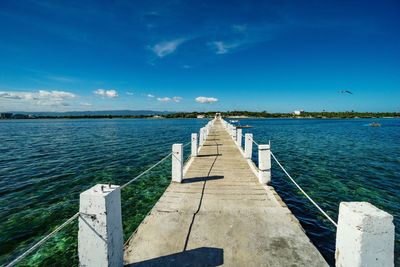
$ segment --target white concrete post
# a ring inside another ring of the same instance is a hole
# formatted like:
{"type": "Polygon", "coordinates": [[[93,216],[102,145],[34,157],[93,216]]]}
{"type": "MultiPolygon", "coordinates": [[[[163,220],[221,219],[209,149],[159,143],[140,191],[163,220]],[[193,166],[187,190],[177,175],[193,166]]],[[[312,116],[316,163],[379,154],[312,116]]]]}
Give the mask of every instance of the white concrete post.
{"type": "Polygon", "coordinates": [[[204,137],[204,132],[202,127],[200,130],[200,134],[199,145],[202,146],[203,145],[204,137]]]}
{"type": "Polygon", "coordinates": [[[245,135],[245,158],[247,159],[251,159],[252,157],[253,136],[253,134],[247,133],[245,135]]]}
{"type": "Polygon", "coordinates": [[[197,133],[192,133],[191,136],[191,155],[192,157],[196,157],[198,154],[198,137],[197,133]]]}
{"type": "Polygon", "coordinates": [[[183,144],[173,144],[172,149],[172,181],[175,182],[181,183],[183,176],[183,144]]]}
{"type": "Polygon", "coordinates": [[[121,209],[120,187],[116,185],[98,184],[80,194],[80,209],[78,239],[78,244],[79,266],[87,266],[91,267],[104,266],[123,266],[123,237],[121,209]]]}
{"type": "Polygon", "coordinates": [[[258,147],[258,151],[259,171],[259,182],[262,184],[267,184],[270,182],[271,178],[271,162],[270,145],[259,145],[258,147]]]}
{"type": "Polygon", "coordinates": [[[234,141],[238,140],[237,139],[237,131],[236,127],[232,127],[233,131],[232,129],[232,136],[234,141]]]}
{"type": "Polygon", "coordinates": [[[374,267],[390,267],[394,266],[394,235],[395,231],[393,223],[393,216],[379,209],[367,202],[340,202],[336,241],[336,250],[335,254],[336,262],[336,266],[345,267],[359,267],[363,266],[374,267]]]}
{"type": "Polygon", "coordinates": [[[237,130],[237,137],[236,142],[237,140],[237,145],[240,147],[242,147],[242,130],[243,129],[239,128],[237,130]]]}

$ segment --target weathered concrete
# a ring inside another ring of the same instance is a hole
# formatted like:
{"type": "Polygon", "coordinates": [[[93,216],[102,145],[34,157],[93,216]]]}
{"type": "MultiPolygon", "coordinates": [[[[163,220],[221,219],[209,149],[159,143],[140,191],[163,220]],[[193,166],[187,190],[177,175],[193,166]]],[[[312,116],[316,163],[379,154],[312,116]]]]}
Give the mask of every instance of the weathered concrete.
{"type": "Polygon", "coordinates": [[[258,165],[259,171],[259,182],[262,184],[267,184],[270,182],[271,178],[271,162],[270,145],[260,145],[262,144],[258,145],[258,157],[259,167],[258,165]]]}
{"type": "Polygon", "coordinates": [[[246,133],[245,136],[245,157],[248,159],[252,159],[253,140],[253,134],[249,133],[246,133]]]}
{"type": "Polygon", "coordinates": [[[191,157],[196,157],[198,153],[198,137],[197,133],[192,133],[191,136],[191,157]]]}
{"type": "Polygon", "coordinates": [[[120,187],[113,185],[98,184],[80,194],[80,210],[79,222],[78,243],[79,265],[84,266],[93,267],[122,266],[123,262],[123,236],[122,227],[121,208],[120,187]]]}
{"type": "Polygon", "coordinates": [[[181,183],[183,176],[183,144],[174,144],[172,147],[172,156],[171,154],[172,162],[172,181],[175,182],[181,183]]]}
{"type": "Polygon", "coordinates": [[[239,128],[238,127],[237,132],[236,142],[239,147],[242,147],[242,130],[243,129],[239,128]]]}
{"type": "Polygon", "coordinates": [[[305,234],[297,220],[276,194],[273,188],[259,184],[258,179],[229,134],[218,119],[211,128],[210,133],[199,154],[192,162],[184,176],[182,183],[172,183],[133,235],[125,247],[125,263],[132,266],[217,266],[221,265],[236,266],[327,266],[326,262],[305,234]]]}
{"type": "Polygon", "coordinates": [[[390,267],[394,265],[394,233],[393,216],[379,209],[367,202],[340,202],[336,244],[336,266],[341,267],[360,267],[364,266],[375,267],[390,267]]]}

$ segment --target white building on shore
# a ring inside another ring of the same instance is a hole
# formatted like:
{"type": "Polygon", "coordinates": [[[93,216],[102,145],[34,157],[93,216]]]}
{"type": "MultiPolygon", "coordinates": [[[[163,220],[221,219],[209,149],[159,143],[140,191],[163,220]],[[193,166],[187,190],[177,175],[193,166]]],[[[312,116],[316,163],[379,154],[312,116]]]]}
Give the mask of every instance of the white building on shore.
{"type": "Polygon", "coordinates": [[[304,110],[296,110],[293,112],[295,113],[293,114],[298,116],[303,114],[304,112],[304,110]]]}

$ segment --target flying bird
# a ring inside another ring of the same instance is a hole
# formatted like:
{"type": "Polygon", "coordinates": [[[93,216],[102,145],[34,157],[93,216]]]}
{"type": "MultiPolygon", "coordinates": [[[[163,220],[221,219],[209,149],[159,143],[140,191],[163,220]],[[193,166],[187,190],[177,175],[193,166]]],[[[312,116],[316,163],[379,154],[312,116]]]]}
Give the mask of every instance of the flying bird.
{"type": "Polygon", "coordinates": [[[343,93],[354,94],[350,91],[346,90],[342,90],[338,92],[341,93],[343,93]]]}

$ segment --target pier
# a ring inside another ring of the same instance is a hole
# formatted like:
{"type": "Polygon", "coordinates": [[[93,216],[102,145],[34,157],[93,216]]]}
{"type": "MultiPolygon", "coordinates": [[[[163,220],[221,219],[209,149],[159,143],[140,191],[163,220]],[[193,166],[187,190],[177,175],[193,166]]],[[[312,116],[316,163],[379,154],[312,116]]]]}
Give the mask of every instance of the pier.
{"type": "Polygon", "coordinates": [[[209,133],[197,156],[188,165],[181,183],[172,183],[134,234],[125,247],[125,263],[140,266],[192,266],[216,266],[224,264],[230,266],[328,266],[323,258],[306,236],[297,220],[277,195],[272,188],[262,185],[235,143],[219,120],[210,129],[209,133]]]}
{"type": "Polygon", "coordinates": [[[335,261],[338,267],[356,267],[367,266],[386,267],[393,266],[394,258],[394,229],[393,216],[366,202],[340,202],[338,221],[333,220],[297,183],[272,152],[270,144],[258,144],[249,132],[243,136],[242,130],[224,120],[217,115],[196,133],[191,134],[191,141],[186,144],[174,144],[170,153],[144,172],[122,185],[98,184],[80,194],[80,210],[61,225],[6,266],[13,266],[74,220],[79,219],[78,248],[80,266],[223,266],[328,266],[327,262],[309,239],[298,221],[269,183],[273,179],[271,161],[275,160],[277,164],[287,176],[312,204],[337,228],[335,261]],[[121,200],[120,191],[167,160],[172,160],[171,182],[167,189],[130,238],[124,243],[122,231],[121,200]],[[189,160],[184,162],[183,148],[191,144],[191,154],[189,160]],[[252,157],[255,148],[258,153],[258,165],[254,163],[252,157]]]}

